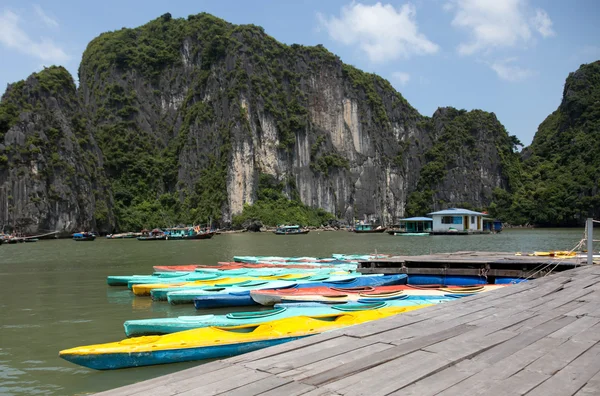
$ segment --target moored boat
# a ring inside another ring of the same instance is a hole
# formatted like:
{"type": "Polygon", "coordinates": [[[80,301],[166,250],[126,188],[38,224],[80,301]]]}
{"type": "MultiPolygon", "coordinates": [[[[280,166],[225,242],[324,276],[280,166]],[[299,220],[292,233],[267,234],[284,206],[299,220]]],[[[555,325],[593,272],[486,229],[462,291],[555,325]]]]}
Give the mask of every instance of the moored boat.
{"type": "Polygon", "coordinates": [[[88,232],[80,232],[82,233],[77,233],[73,234],[73,240],[78,241],[94,241],[96,237],[95,234],[88,232]]]}
{"type": "MultiPolygon", "coordinates": [[[[377,274],[373,275],[364,275],[353,278],[355,279],[337,280],[324,280],[319,282],[301,281],[293,286],[282,290],[290,290],[320,287],[345,287],[350,288],[355,287],[385,285],[397,285],[406,282],[406,275],[402,274],[392,275],[384,275],[377,274]]],[[[222,291],[215,293],[204,292],[193,299],[196,309],[201,309],[236,306],[246,306],[260,304],[252,297],[251,293],[258,290],[254,290],[229,292],[222,291]]]]}
{"type": "Polygon", "coordinates": [[[281,225],[283,226],[278,226],[276,230],[272,232],[277,235],[304,235],[309,233],[309,230],[304,230],[298,225],[281,225]]]}
{"type": "Polygon", "coordinates": [[[351,230],[355,233],[381,233],[385,232],[387,228],[385,227],[368,224],[358,224],[351,230]]]}
{"type": "Polygon", "coordinates": [[[255,290],[250,292],[251,298],[261,305],[272,305],[284,302],[316,302],[329,303],[363,301],[383,301],[401,298],[452,298],[484,292],[503,287],[502,285],[493,285],[462,287],[417,287],[410,285],[394,285],[390,286],[348,288],[330,287],[295,288],[276,290],[255,290]]]}
{"type": "Polygon", "coordinates": [[[229,327],[210,327],[191,330],[160,336],[152,336],[138,337],[112,343],[83,346],[60,351],[59,356],[67,361],[90,368],[100,370],[114,369],[217,358],[236,355],[331,330],[379,319],[406,312],[410,307],[387,307],[378,309],[354,312],[343,312],[327,315],[293,317],[263,323],[258,325],[254,324],[229,327]]]}
{"type": "Polygon", "coordinates": [[[267,310],[252,312],[236,312],[219,315],[182,316],[171,318],[160,318],[137,320],[129,320],[124,323],[125,334],[129,337],[147,335],[155,335],[166,334],[213,326],[225,327],[243,325],[257,324],[280,319],[299,316],[308,316],[332,314],[342,312],[352,312],[379,309],[386,307],[407,307],[406,311],[423,308],[432,304],[427,300],[402,300],[396,301],[367,304],[363,303],[334,305],[322,304],[281,304],[267,310]]]}
{"type": "Polygon", "coordinates": [[[137,237],[138,242],[139,241],[163,241],[167,240],[167,234],[163,231],[157,228],[150,231],[146,230],[141,231],[142,235],[137,237]]]}

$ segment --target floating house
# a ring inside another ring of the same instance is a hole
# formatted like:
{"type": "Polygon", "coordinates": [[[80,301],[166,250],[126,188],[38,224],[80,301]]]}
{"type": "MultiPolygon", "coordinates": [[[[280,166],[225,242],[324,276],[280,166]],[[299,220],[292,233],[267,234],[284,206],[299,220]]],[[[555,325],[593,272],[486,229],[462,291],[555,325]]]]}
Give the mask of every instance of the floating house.
{"type": "Polygon", "coordinates": [[[427,214],[432,217],[432,229],[431,234],[436,235],[467,234],[474,234],[489,233],[489,231],[485,231],[483,227],[483,218],[485,214],[467,209],[459,208],[451,208],[427,214]]]}
{"type": "Polygon", "coordinates": [[[409,218],[399,219],[399,229],[393,232],[398,234],[405,233],[428,233],[432,231],[433,225],[433,219],[428,217],[413,217],[409,218]]]}

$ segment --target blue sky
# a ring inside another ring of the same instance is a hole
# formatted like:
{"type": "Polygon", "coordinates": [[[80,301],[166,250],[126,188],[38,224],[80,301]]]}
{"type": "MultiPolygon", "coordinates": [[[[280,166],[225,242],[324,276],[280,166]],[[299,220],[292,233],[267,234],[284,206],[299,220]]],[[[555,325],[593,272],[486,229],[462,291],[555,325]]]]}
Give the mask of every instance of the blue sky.
{"type": "Polygon", "coordinates": [[[281,42],[311,45],[322,44],[345,62],[388,79],[422,114],[430,116],[440,106],[493,111],[511,134],[515,134],[526,144],[530,143],[539,124],[559,105],[566,76],[582,64],[600,59],[600,24],[595,19],[600,13],[600,2],[596,0],[553,1],[547,0],[451,0],[375,1],[327,0],[282,1],[272,0],[236,1],[179,1],[168,4],[164,1],[122,1],[106,0],[102,2],[2,0],[0,4],[0,92],[4,92],[6,84],[25,78],[32,72],[53,64],[65,65],[76,78],[78,65],[87,43],[100,33],[125,27],[136,27],[167,12],[178,18],[206,11],[235,24],[251,23],[264,27],[266,32],[281,42]]]}

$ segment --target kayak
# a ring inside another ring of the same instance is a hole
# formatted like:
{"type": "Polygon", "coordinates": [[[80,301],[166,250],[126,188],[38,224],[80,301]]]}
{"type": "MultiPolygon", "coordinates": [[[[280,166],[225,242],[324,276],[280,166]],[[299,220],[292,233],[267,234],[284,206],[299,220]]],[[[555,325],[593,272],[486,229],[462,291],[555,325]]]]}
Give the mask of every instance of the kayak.
{"type": "Polygon", "coordinates": [[[333,314],[313,316],[303,316],[280,319],[259,324],[253,324],[229,327],[208,327],[159,336],[148,336],[126,339],[119,342],[84,346],[60,351],[59,356],[67,361],[93,369],[105,370],[217,358],[236,355],[283,343],[327,331],[375,320],[410,311],[414,307],[387,307],[379,309],[353,312],[341,312],[333,314]]]}
{"type": "Polygon", "coordinates": [[[235,269],[244,268],[288,268],[303,269],[324,268],[331,268],[349,270],[356,270],[358,264],[350,264],[346,263],[334,265],[322,263],[293,263],[287,264],[264,263],[258,264],[227,262],[220,262],[216,265],[189,265],[157,266],[153,267],[154,271],[161,272],[191,272],[199,270],[235,269]]]}
{"type": "Polygon", "coordinates": [[[254,290],[250,292],[252,300],[262,305],[272,305],[283,302],[316,302],[331,303],[353,301],[386,301],[406,296],[420,298],[449,298],[474,294],[492,290],[502,287],[504,285],[491,285],[467,287],[417,287],[410,285],[395,285],[393,286],[369,287],[352,288],[326,287],[308,288],[298,289],[294,288],[278,290],[254,290]]]}
{"type": "MultiPolygon", "coordinates": [[[[129,282],[136,281],[149,281],[146,283],[153,283],[165,281],[169,281],[173,279],[177,279],[183,277],[189,276],[191,272],[156,272],[150,275],[139,275],[117,276],[107,276],[107,284],[111,286],[127,286],[129,282]]],[[[206,279],[210,279],[215,278],[219,275],[209,274],[203,274],[206,279]]]]}
{"type": "MultiPolygon", "coordinates": [[[[277,288],[279,289],[297,286],[297,282],[281,281],[275,281],[253,281],[245,282],[241,284],[228,287],[223,287],[185,288],[176,290],[166,289],[157,289],[151,292],[153,300],[166,300],[171,304],[184,304],[193,303],[196,297],[205,296],[221,296],[231,294],[235,295],[239,294],[244,296],[249,296],[248,292],[251,290],[257,290],[277,288]]],[[[235,304],[231,306],[256,305],[250,300],[251,304],[235,304]]],[[[248,297],[244,298],[248,301],[248,297]]]]}
{"type": "Polygon", "coordinates": [[[439,284],[447,286],[455,286],[478,285],[483,285],[487,284],[487,279],[482,276],[466,276],[444,275],[409,275],[409,279],[408,283],[412,285],[422,285],[439,284]]]}
{"type": "Polygon", "coordinates": [[[304,274],[304,275],[291,274],[289,275],[282,275],[258,277],[230,277],[218,278],[210,280],[199,280],[187,282],[173,283],[157,283],[135,284],[132,287],[133,293],[138,296],[150,296],[151,290],[155,289],[175,287],[199,287],[206,286],[229,285],[233,285],[241,282],[255,280],[270,280],[285,279],[293,281],[308,278],[309,276],[304,274]]]}
{"type": "MultiPolygon", "coordinates": [[[[207,280],[225,277],[256,277],[278,277],[282,276],[303,277],[307,277],[317,275],[350,275],[349,271],[339,271],[328,269],[323,270],[319,269],[308,272],[305,270],[281,269],[245,269],[236,269],[220,271],[202,272],[195,272],[187,273],[179,277],[174,277],[162,279],[158,283],[163,283],[173,284],[185,282],[192,282],[198,280],[207,280]]],[[[156,279],[151,276],[144,278],[134,278],[128,282],[127,286],[131,289],[133,285],[156,283],[156,279]]]]}
{"type": "MultiPolygon", "coordinates": [[[[303,283],[299,282],[295,286],[287,288],[283,290],[295,290],[307,288],[322,287],[328,288],[331,287],[345,287],[350,288],[354,287],[373,286],[398,285],[406,282],[407,277],[405,274],[387,275],[373,274],[375,275],[363,275],[352,279],[337,281],[333,281],[329,280],[316,283],[311,283],[307,282],[303,283]]],[[[203,292],[193,299],[196,309],[202,309],[224,307],[255,305],[259,303],[253,299],[251,295],[252,292],[257,292],[260,290],[246,290],[248,291],[230,292],[219,292],[215,293],[203,292]]]]}
{"type": "Polygon", "coordinates": [[[363,303],[334,305],[320,304],[280,304],[269,310],[250,312],[238,312],[218,315],[181,316],[173,318],[161,318],[137,320],[129,320],[124,323],[125,334],[129,337],[146,335],[167,334],[199,328],[214,326],[222,327],[255,324],[291,317],[322,315],[343,312],[349,312],[378,309],[386,307],[408,307],[415,309],[426,307],[431,305],[430,301],[425,300],[395,301],[367,304],[363,303]]]}
{"type": "MultiPolygon", "coordinates": [[[[251,290],[253,286],[261,286],[261,288],[275,288],[292,287],[299,283],[306,283],[326,281],[341,281],[350,280],[360,276],[356,274],[348,275],[332,275],[324,274],[298,278],[260,279],[253,278],[249,280],[227,284],[211,285],[201,284],[189,286],[181,286],[158,288],[151,290],[150,294],[153,300],[160,301],[164,301],[168,300],[168,294],[172,292],[189,292],[193,297],[195,292],[205,290],[207,287],[219,292],[230,287],[239,287],[243,286],[245,291],[251,290]]],[[[185,295],[183,294],[176,303],[184,303],[185,295]]],[[[192,302],[193,298],[186,302],[192,302]]],[[[318,282],[315,286],[321,285],[318,282]]],[[[250,305],[255,305],[252,301],[250,305]]]]}

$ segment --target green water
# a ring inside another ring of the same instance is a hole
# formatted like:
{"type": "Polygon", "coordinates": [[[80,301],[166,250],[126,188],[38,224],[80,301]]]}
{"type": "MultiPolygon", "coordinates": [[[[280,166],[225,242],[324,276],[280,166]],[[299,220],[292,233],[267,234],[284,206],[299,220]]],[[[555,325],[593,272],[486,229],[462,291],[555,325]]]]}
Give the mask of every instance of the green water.
{"type": "Polygon", "coordinates": [[[356,234],[345,232],[314,232],[300,236],[276,236],[272,234],[242,234],[220,235],[210,240],[143,242],[135,240],[112,240],[98,239],[93,242],[76,242],[69,240],[55,240],[24,244],[0,246],[0,395],[67,395],[92,393],[136,382],[199,364],[199,362],[100,372],[82,368],[58,358],[59,350],[81,345],[114,341],[124,338],[122,323],[128,319],[200,314],[191,305],[175,306],[152,301],[148,298],[135,298],[124,288],[107,287],[105,280],[107,275],[151,274],[153,265],[208,264],[229,260],[236,255],[329,256],[333,253],[362,253],[421,254],[467,250],[508,251],[522,251],[569,250],[582,238],[584,229],[546,230],[507,230],[497,235],[410,237],[390,236],[386,234],[356,234]]]}

